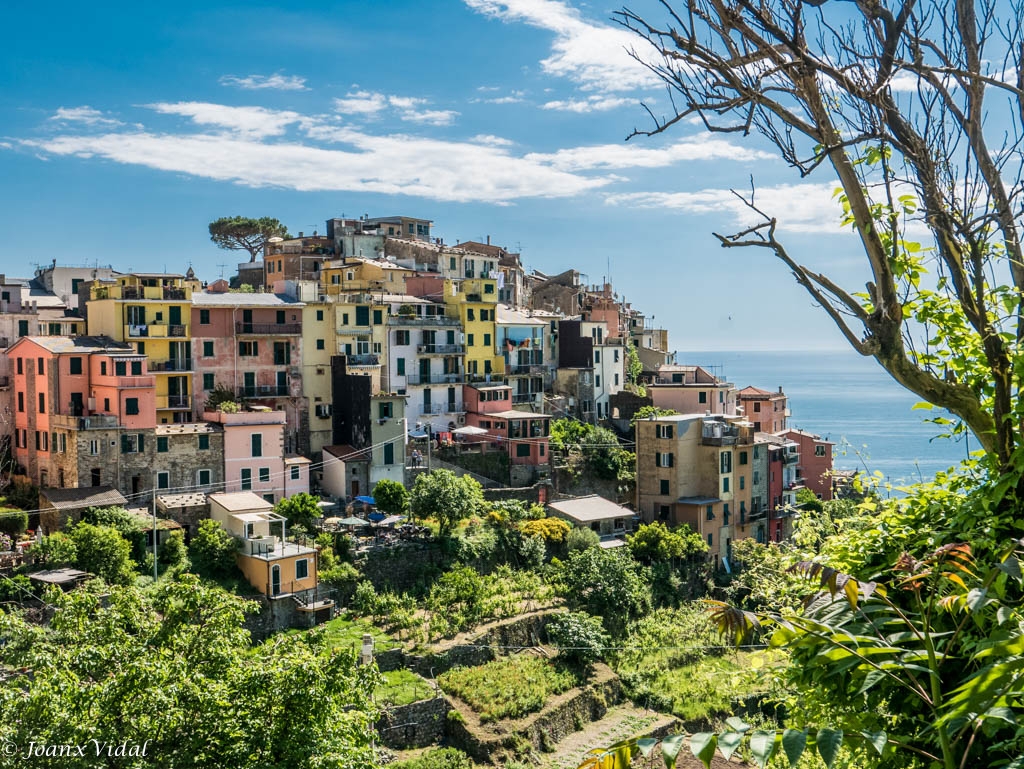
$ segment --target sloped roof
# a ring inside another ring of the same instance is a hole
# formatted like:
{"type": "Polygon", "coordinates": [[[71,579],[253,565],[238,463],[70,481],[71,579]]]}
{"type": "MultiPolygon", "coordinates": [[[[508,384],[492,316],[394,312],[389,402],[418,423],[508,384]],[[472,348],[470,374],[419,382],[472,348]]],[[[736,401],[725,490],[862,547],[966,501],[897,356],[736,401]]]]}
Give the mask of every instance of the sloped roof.
{"type": "Polygon", "coordinates": [[[99,486],[95,487],[67,488],[46,488],[41,491],[41,496],[47,500],[57,510],[80,509],[91,507],[124,506],[127,500],[121,493],[109,486],[99,486]]]}
{"type": "Polygon", "coordinates": [[[623,517],[632,517],[635,513],[631,510],[615,503],[598,495],[589,495],[587,496],[548,503],[548,507],[578,522],[583,523],[623,517]]]}
{"type": "Polygon", "coordinates": [[[305,304],[285,294],[225,292],[223,293],[195,292],[191,295],[193,305],[204,307],[242,307],[246,306],[261,307],[301,307],[305,304]]]}
{"type": "MultiPolygon", "coordinates": [[[[85,353],[102,352],[114,354],[136,354],[134,348],[129,344],[115,341],[109,337],[101,336],[26,336],[19,339],[12,347],[24,340],[30,341],[47,350],[54,353],[85,353]]],[[[140,359],[146,356],[139,355],[140,359]]]]}
{"type": "Polygon", "coordinates": [[[252,491],[209,494],[209,500],[216,503],[229,512],[258,511],[264,511],[272,509],[273,505],[252,491]]]}

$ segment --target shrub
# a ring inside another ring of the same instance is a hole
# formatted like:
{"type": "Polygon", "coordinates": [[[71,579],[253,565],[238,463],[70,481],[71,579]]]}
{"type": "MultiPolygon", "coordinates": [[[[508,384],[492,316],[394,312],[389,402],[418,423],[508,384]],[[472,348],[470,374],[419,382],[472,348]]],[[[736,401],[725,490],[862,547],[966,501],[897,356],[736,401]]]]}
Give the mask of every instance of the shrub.
{"type": "Polygon", "coordinates": [[[660,521],[641,525],[636,532],[627,537],[627,543],[634,557],[645,562],[653,562],[687,558],[708,553],[708,548],[703,539],[687,525],[673,530],[660,521]]]}
{"type": "Polygon", "coordinates": [[[547,626],[547,634],[550,641],[560,648],[559,657],[579,667],[585,667],[602,658],[610,640],[604,630],[600,619],[581,612],[573,612],[556,615],[547,626]]]}
{"type": "Polygon", "coordinates": [[[10,484],[5,493],[7,503],[15,507],[26,509],[37,509],[39,502],[39,488],[25,475],[12,475],[10,484]]]}
{"type": "Polygon", "coordinates": [[[564,692],[577,684],[577,676],[570,670],[560,668],[545,659],[533,656],[520,655],[499,659],[478,667],[452,669],[439,676],[438,681],[443,690],[455,695],[472,707],[484,723],[507,718],[517,718],[539,710],[550,696],[564,692]]]}
{"type": "Polygon", "coordinates": [[[189,546],[189,556],[195,570],[201,575],[209,578],[216,579],[230,576],[236,572],[236,555],[238,546],[234,538],[216,521],[208,519],[201,521],[196,535],[189,546]]]}
{"type": "Polygon", "coordinates": [[[133,581],[136,575],[133,561],[131,557],[131,544],[114,528],[83,523],[78,523],[70,534],[77,554],[75,562],[78,568],[100,577],[112,585],[128,585],[133,581]]]}
{"type": "Polygon", "coordinates": [[[77,559],[77,550],[74,542],[66,533],[56,532],[54,534],[46,536],[39,542],[35,544],[29,549],[29,553],[42,561],[47,568],[55,568],[73,565],[77,559]]]}
{"type": "Polygon", "coordinates": [[[0,533],[13,537],[17,537],[23,533],[28,527],[28,514],[20,511],[4,511],[0,513],[0,533]]]}
{"type": "Polygon", "coordinates": [[[377,508],[381,511],[390,515],[401,515],[408,511],[410,496],[404,485],[400,482],[388,479],[382,479],[374,486],[373,495],[377,508]]]}
{"type": "Polygon", "coordinates": [[[188,559],[188,550],[184,540],[184,533],[180,530],[173,530],[159,547],[158,552],[159,561],[169,567],[174,567],[184,564],[188,559]]]}
{"type": "Polygon", "coordinates": [[[567,522],[559,518],[550,517],[533,520],[528,520],[521,524],[521,531],[528,536],[540,536],[548,544],[559,544],[565,542],[572,528],[567,522]]]}
{"type": "MultiPolygon", "coordinates": [[[[388,765],[390,769],[473,769],[473,763],[467,755],[457,749],[445,747],[432,749],[415,758],[395,762],[388,765]]],[[[449,716],[457,711],[449,711],[449,716]]]]}
{"type": "Polygon", "coordinates": [[[314,525],[315,521],[321,517],[321,513],[319,505],[319,498],[304,492],[281,499],[275,507],[275,512],[286,517],[289,525],[294,532],[295,527],[301,526],[308,530],[314,525]]]}
{"type": "Polygon", "coordinates": [[[581,551],[589,548],[598,546],[600,541],[599,534],[588,528],[576,527],[569,532],[567,538],[567,547],[570,552],[581,551]]]}

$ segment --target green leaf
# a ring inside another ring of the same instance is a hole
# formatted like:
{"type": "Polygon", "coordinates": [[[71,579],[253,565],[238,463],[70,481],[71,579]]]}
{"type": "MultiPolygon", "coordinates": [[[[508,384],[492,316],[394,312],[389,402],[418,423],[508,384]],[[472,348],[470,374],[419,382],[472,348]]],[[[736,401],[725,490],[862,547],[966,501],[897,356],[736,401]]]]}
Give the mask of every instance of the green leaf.
{"type": "Polygon", "coordinates": [[[690,749],[694,756],[703,763],[706,769],[710,769],[710,765],[717,746],[717,735],[706,732],[693,734],[690,738],[690,749]]]}
{"type": "Polygon", "coordinates": [[[934,405],[928,402],[921,401],[916,403],[912,406],[912,410],[930,410],[934,409],[934,405]]]}
{"type": "Polygon", "coordinates": [[[782,738],[782,746],[791,767],[795,766],[799,761],[805,749],[808,735],[806,730],[785,729],[782,738]]]}
{"type": "Polygon", "coordinates": [[[1000,720],[1014,726],[1018,725],[1014,712],[1010,708],[1004,707],[993,707],[986,711],[981,718],[1000,720]]]}
{"type": "Polygon", "coordinates": [[[755,760],[762,769],[764,769],[768,761],[774,752],[776,746],[777,732],[756,731],[752,733],[750,740],[750,746],[751,752],[755,760]]]}
{"type": "Polygon", "coordinates": [[[861,686],[857,694],[864,694],[880,682],[886,678],[885,672],[877,669],[872,669],[867,673],[861,686]]]}
{"type": "Polygon", "coordinates": [[[880,755],[882,755],[888,739],[885,731],[862,731],[861,733],[877,752],[880,755]]]}
{"type": "Polygon", "coordinates": [[[725,724],[731,729],[738,732],[745,732],[751,729],[750,725],[746,723],[741,719],[735,716],[732,716],[726,719],[725,724]]]}
{"type": "Polygon", "coordinates": [[[733,731],[720,734],[718,738],[718,748],[727,762],[731,757],[742,743],[744,736],[743,732],[733,731]]]}
{"type": "Polygon", "coordinates": [[[666,769],[674,769],[676,762],[676,758],[682,746],[685,735],[680,734],[667,737],[662,740],[662,751],[664,760],[666,765],[666,769]]]}
{"type": "Polygon", "coordinates": [[[637,745],[643,757],[648,757],[651,753],[653,749],[658,743],[658,739],[646,737],[637,739],[637,745]]]}
{"type": "Polygon", "coordinates": [[[816,738],[816,747],[819,754],[827,769],[831,769],[836,758],[843,739],[843,731],[823,728],[818,731],[816,738]]]}

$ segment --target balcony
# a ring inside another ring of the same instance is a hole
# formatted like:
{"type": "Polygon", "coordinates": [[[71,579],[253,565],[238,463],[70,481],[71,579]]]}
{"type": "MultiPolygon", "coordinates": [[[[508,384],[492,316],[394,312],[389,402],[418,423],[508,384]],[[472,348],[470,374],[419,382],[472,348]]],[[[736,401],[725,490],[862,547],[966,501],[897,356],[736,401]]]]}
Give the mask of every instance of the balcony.
{"type": "Polygon", "coordinates": [[[421,406],[419,411],[420,415],[427,416],[446,414],[460,414],[465,413],[462,402],[449,402],[446,404],[426,404],[421,406]]]}
{"type": "Polygon", "coordinates": [[[421,354],[448,355],[461,355],[465,353],[465,346],[461,344],[421,344],[417,346],[417,352],[421,354]]]}
{"type": "Polygon", "coordinates": [[[156,401],[156,407],[158,410],[179,409],[191,409],[191,395],[166,395],[164,396],[157,396],[156,401]]]}
{"type": "Polygon", "coordinates": [[[784,454],[784,464],[790,465],[796,464],[799,460],[799,452],[788,452],[784,454]]]}
{"type": "Polygon", "coordinates": [[[290,393],[287,385],[278,385],[258,385],[239,388],[238,395],[242,398],[281,397],[288,397],[290,393]]]}
{"type": "Polygon", "coordinates": [[[417,374],[416,373],[406,375],[406,381],[408,385],[452,384],[459,384],[465,382],[465,376],[463,373],[435,374],[417,374]]]}
{"type": "Polygon", "coordinates": [[[506,371],[507,375],[542,375],[548,373],[548,368],[541,364],[506,364],[506,371]]]}
{"type": "Polygon", "coordinates": [[[410,316],[392,315],[388,317],[388,324],[394,326],[428,327],[437,326],[460,328],[462,323],[456,318],[450,318],[444,315],[426,316],[410,316]]]}
{"type": "Polygon", "coordinates": [[[152,372],[179,372],[192,371],[193,367],[192,360],[179,358],[177,359],[170,359],[154,361],[149,361],[148,369],[152,372]]]}
{"type": "Polygon", "coordinates": [[[271,336],[292,335],[301,334],[302,328],[300,323],[235,323],[236,334],[241,335],[267,335],[271,336]]]}
{"type": "Polygon", "coordinates": [[[75,430],[117,429],[119,425],[115,415],[94,414],[89,416],[80,417],[67,415],[50,415],[50,425],[54,427],[75,430]]]}
{"type": "Polygon", "coordinates": [[[534,393],[513,393],[512,398],[512,404],[529,404],[536,403],[538,397],[543,394],[539,392],[534,393]]]}
{"type": "Polygon", "coordinates": [[[188,337],[188,327],[183,324],[127,324],[125,327],[125,338],[147,338],[188,337]]]}
{"type": "Polygon", "coordinates": [[[380,365],[380,356],[376,354],[355,354],[346,356],[347,365],[351,367],[368,367],[380,365]]]}
{"type": "Polygon", "coordinates": [[[190,301],[191,290],[183,287],[163,286],[108,286],[93,290],[92,299],[156,300],[184,302],[190,301]]]}

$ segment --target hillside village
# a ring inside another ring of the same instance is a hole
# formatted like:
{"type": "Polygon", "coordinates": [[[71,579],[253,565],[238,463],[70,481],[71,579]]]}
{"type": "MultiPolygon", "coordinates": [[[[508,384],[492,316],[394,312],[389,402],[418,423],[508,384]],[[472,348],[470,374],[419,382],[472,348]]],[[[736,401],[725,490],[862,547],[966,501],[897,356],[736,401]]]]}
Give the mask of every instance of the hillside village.
{"type": "MultiPolygon", "coordinates": [[[[583,631],[606,642],[647,622],[649,632],[666,633],[688,602],[734,571],[743,542],[782,542],[790,536],[795,514],[841,495],[851,478],[832,469],[833,443],[790,426],[790,406],[782,388],[740,387],[703,367],[680,362],[650,314],[616,292],[608,278],[594,285],[573,268],[554,275],[525,269],[520,255],[486,241],[446,244],[423,218],[328,219],[324,233],[272,239],[230,279],[204,280],[191,266],[179,273],[120,272],[112,267],[40,266],[30,279],[0,276],[0,407],[5,431],[8,535],[0,539],[6,598],[33,607],[53,585],[71,591],[95,576],[126,586],[151,570],[159,586],[187,567],[263,607],[245,623],[254,641],[323,625],[329,639],[377,664],[398,696],[376,722],[383,745],[398,751],[450,743],[481,763],[543,752],[577,756],[554,745],[598,722],[616,732],[667,730],[691,706],[638,675],[637,660],[589,660],[565,678],[542,657],[507,655],[499,646],[557,648],[557,635],[583,631]],[[502,677],[528,675],[521,666],[541,666],[552,687],[533,704],[492,713],[474,698],[474,672],[494,665],[502,677]],[[126,571],[92,566],[79,539],[94,526],[115,528],[132,547],[126,571]],[[575,576],[557,571],[567,558],[576,568],[621,569],[626,585],[585,605],[565,593],[575,576]]],[[[690,718],[709,719],[730,712],[732,695],[690,718]]],[[[665,666],[662,676],[677,677],[688,664],[665,666]]]]}

